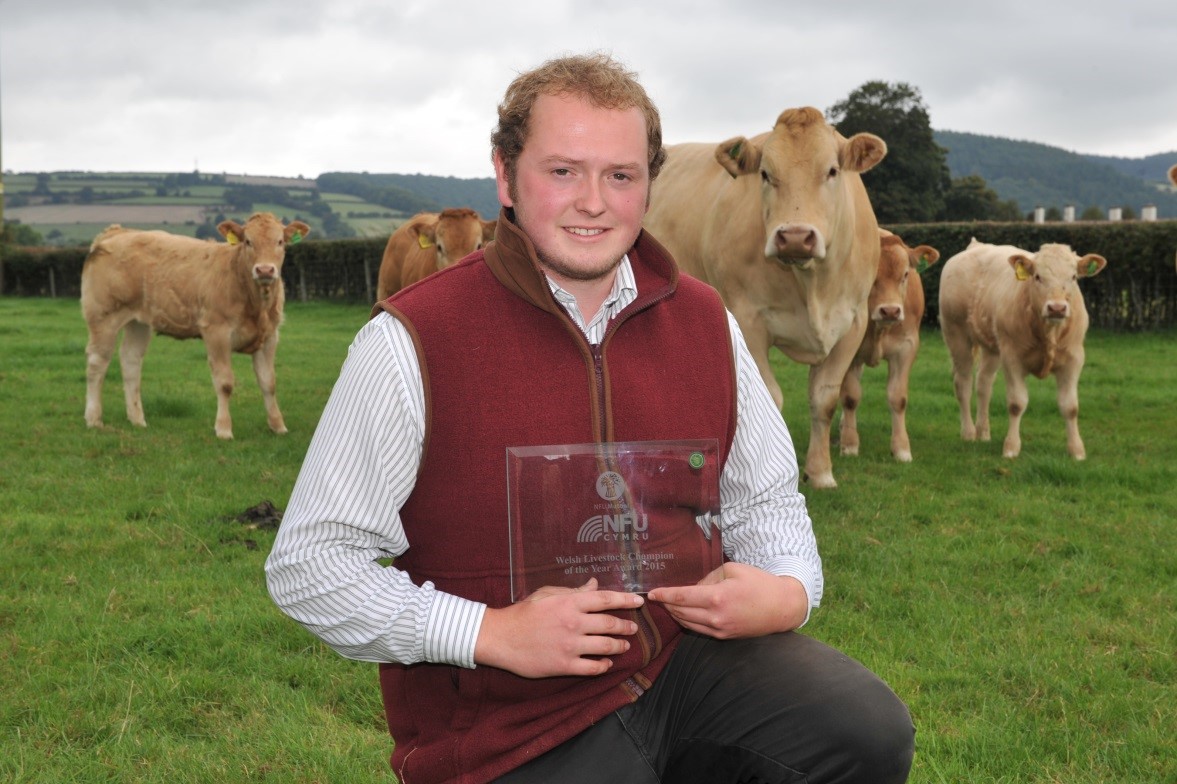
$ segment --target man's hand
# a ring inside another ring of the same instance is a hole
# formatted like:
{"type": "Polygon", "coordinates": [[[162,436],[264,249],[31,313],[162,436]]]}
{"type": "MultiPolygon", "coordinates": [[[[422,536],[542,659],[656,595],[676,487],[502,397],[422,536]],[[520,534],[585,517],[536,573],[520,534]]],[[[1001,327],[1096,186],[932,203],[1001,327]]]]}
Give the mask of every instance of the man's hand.
{"type": "Polygon", "coordinates": [[[578,589],[543,587],[524,600],[503,608],[487,608],[476,643],[474,657],[476,663],[500,668],[528,678],[569,675],[592,676],[606,673],[612,665],[610,657],[628,651],[630,642],[619,638],[637,633],[637,625],[604,612],[608,610],[635,609],[642,605],[643,597],[630,593],[597,590],[597,580],[593,578],[578,589]]]}
{"type": "Polygon", "coordinates": [[[805,620],[808,608],[808,597],[802,584],[794,578],[776,576],[750,565],[727,562],[693,586],[652,589],[648,595],[649,600],[661,602],[682,627],[719,639],[730,639],[760,636],[795,629],[805,620]]]}

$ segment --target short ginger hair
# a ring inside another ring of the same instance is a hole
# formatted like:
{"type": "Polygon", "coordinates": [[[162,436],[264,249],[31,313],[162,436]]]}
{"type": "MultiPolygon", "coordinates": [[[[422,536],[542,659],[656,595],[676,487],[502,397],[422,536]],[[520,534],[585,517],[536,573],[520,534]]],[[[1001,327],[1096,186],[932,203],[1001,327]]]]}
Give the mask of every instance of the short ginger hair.
{"type": "Polygon", "coordinates": [[[509,86],[498,108],[498,123],[491,135],[492,155],[497,154],[504,166],[509,187],[514,190],[517,162],[529,134],[531,114],[536,101],[541,95],[572,96],[585,99],[599,108],[623,110],[637,107],[644,116],[647,134],[649,179],[653,182],[667,157],[663,146],[660,116],[657,109],[637,79],[637,75],[605,53],[567,56],[549,60],[537,68],[520,74],[509,86]]]}

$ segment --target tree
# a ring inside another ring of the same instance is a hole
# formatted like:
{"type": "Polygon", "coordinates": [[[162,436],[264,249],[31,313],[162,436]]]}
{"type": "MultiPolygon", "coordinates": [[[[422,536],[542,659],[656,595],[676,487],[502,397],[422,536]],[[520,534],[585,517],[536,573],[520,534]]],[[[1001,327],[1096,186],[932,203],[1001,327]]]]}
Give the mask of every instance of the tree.
{"type": "Polygon", "coordinates": [[[39,246],[43,244],[44,240],[41,234],[30,226],[16,221],[5,221],[3,228],[0,232],[0,243],[18,246],[39,246]]]}
{"type": "Polygon", "coordinates": [[[881,137],[889,147],[883,162],[862,177],[879,223],[930,222],[941,219],[945,210],[945,199],[951,183],[945,150],[935,143],[928,114],[918,89],[906,83],[872,81],[864,84],[842,101],[827,109],[827,118],[844,137],[865,131],[881,137]]]}
{"type": "Polygon", "coordinates": [[[1021,219],[1020,209],[1016,203],[1011,200],[1002,202],[997,194],[980,175],[973,174],[953,179],[945,196],[945,204],[943,219],[947,221],[1017,221],[1021,219]]]}

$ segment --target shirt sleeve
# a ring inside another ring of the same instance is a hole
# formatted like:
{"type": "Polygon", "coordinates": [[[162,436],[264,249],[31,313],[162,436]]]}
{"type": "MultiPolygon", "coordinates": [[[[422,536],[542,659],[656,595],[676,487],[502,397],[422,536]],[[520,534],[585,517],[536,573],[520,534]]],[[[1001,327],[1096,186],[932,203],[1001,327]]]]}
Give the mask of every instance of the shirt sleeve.
{"type": "Polygon", "coordinates": [[[416,351],[406,329],[389,314],[379,314],[356,335],[311,442],[266,565],[267,587],[280,608],[344,657],[365,661],[410,663],[431,662],[473,667],[474,647],[486,605],[437,591],[430,581],[418,586],[401,570],[384,564],[409,549],[398,511],[412,491],[420,463],[424,432],[424,400],[416,351]]]}
{"type": "Polygon", "coordinates": [[[798,490],[800,473],[791,436],[761,377],[759,370],[746,345],[738,325],[729,311],[728,318],[736,360],[737,386],[737,427],[721,480],[721,528],[725,553],[731,560],[755,566],[777,575],[794,577],[806,588],[810,610],[819,606],[823,589],[822,565],[805,498],[798,490]]]}

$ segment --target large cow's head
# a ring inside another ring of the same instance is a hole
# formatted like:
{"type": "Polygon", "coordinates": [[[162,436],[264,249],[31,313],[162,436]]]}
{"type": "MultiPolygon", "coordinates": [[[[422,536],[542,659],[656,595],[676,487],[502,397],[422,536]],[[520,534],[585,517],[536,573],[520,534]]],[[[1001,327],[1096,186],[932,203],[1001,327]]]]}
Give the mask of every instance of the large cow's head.
{"type": "Polygon", "coordinates": [[[281,278],[281,271],[287,245],[298,243],[309,234],[310,228],[306,223],[296,220],[285,226],[272,213],[254,213],[243,226],[232,220],[222,221],[216,228],[230,245],[238,246],[235,262],[239,269],[247,270],[250,277],[260,288],[266,289],[281,278]]]}
{"type": "Polygon", "coordinates": [[[1096,254],[1090,254],[1080,257],[1066,244],[1043,244],[1036,254],[1018,253],[1010,256],[1008,261],[1023,291],[1029,296],[1032,310],[1048,323],[1060,324],[1070,317],[1077,303],[1082,302],[1082,295],[1077,282],[1080,277],[1091,277],[1103,270],[1107,263],[1105,258],[1096,254]]]}
{"type": "Polygon", "coordinates": [[[497,224],[497,220],[483,221],[475,210],[467,208],[450,208],[442,211],[435,220],[423,222],[417,226],[417,236],[420,247],[424,249],[434,248],[437,256],[437,269],[441,270],[479,249],[493,238],[497,224]]]}
{"type": "Polygon", "coordinates": [[[841,231],[851,231],[854,202],[846,180],[872,169],[886,154],[886,144],[874,134],[858,133],[847,140],[827,123],[820,111],[811,107],[784,110],[779,117],[772,132],[758,143],[741,136],[721,143],[716,150],[716,160],[734,177],[755,175],[761,178],[762,208],[766,232],[765,257],[806,267],[828,255],[830,240],[841,231]]]}
{"type": "Polygon", "coordinates": [[[880,229],[881,250],[877,274],[869,295],[868,304],[870,318],[881,326],[885,326],[903,322],[906,316],[905,307],[909,277],[914,274],[918,276],[940,259],[940,252],[929,245],[920,245],[915,248],[908,247],[900,237],[888,231],[880,229]]]}

